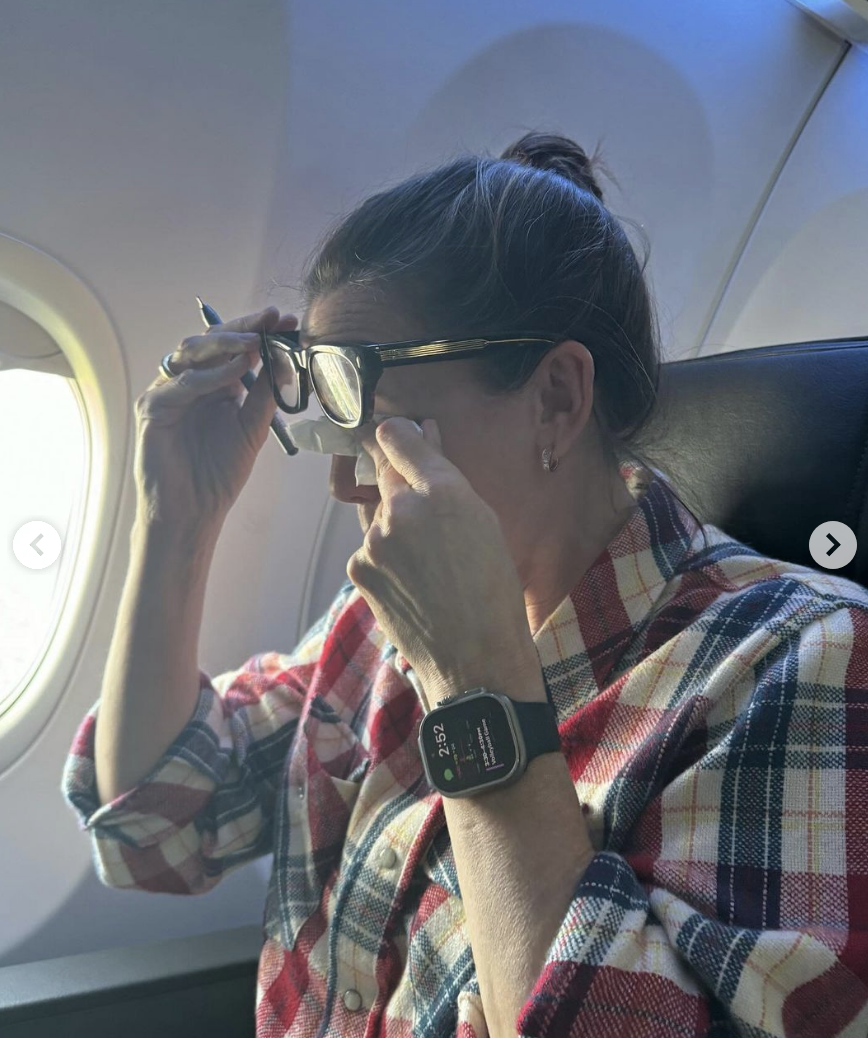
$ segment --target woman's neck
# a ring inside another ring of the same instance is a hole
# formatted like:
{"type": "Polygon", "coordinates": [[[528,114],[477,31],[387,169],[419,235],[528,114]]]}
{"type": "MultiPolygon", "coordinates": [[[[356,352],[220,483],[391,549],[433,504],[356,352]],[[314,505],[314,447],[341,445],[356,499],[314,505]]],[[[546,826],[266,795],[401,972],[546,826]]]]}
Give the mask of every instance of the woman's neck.
{"type": "Polygon", "coordinates": [[[536,513],[542,526],[529,548],[520,570],[530,631],[535,634],[580,580],[629,519],[637,505],[618,469],[606,464],[584,465],[581,472],[558,471],[546,477],[550,479],[562,478],[562,482],[552,493],[550,499],[536,513]]]}

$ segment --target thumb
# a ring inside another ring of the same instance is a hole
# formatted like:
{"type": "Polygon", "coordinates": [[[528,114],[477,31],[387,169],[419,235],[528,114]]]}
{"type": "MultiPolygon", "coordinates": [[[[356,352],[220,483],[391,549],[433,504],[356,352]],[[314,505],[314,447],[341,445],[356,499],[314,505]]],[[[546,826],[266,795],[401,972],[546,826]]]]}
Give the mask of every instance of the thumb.
{"type": "Polygon", "coordinates": [[[246,397],[240,407],[239,417],[255,443],[260,444],[267,438],[269,426],[278,409],[266,367],[262,364],[253,384],[247,392],[246,397]]]}

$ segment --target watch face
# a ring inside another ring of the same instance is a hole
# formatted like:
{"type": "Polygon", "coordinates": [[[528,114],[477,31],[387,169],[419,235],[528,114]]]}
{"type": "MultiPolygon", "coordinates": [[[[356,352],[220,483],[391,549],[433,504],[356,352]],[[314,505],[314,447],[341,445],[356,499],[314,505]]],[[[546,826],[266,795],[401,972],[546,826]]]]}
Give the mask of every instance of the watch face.
{"type": "Polygon", "coordinates": [[[457,700],[455,704],[434,710],[424,718],[421,727],[420,745],[435,785],[448,794],[457,794],[465,790],[496,782],[510,775],[517,765],[517,749],[505,706],[490,693],[457,700]]]}

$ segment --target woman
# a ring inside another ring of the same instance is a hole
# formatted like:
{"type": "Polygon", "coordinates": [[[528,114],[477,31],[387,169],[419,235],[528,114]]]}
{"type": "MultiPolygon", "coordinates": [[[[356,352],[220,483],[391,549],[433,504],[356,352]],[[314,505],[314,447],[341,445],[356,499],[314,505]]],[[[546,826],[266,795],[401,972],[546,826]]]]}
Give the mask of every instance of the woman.
{"type": "Polygon", "coordinates": [[[353,458],[333,457],[330,492],[357,506],[365,542],[347,563],[348,583],[291,655],[266,652],[214,680],[195,663],[205,581],[220,528],[266,438],[276,399],[263,369],[242,404],[238,381],[265,332],[293,330],[297,319],[268,310],[185,340],[169,359],[176,378],[159,377],[138,401],[137,512],[130,569],[101,695],[75,736],[62,789],[93,838],[101,881],[111,886],[179,893],[206,893],[232,868],[274,851],[255,1012],[259,1035],[724,1035],[864,1035],[868,1029],[868,736],[868,594],[854,583],[762,556],[691,515],[665,476],[643,460],[640,435],[653,409],[658,369],[657,333],[641,268],[621,227],[608,211],[584,150],[566,138],[532,132],[494,159],[462,158],[370,198],[329,235],[307,273],[302,343],[367,345],[498,340],[481,353],[382,368],[368,405],[395,418],[359,431],[377,466],[377,486],[355,486],[353,458]],[[516,742],[499,720],[513,708],[531,752],[529,762],[508,757],[516,742]],[[506,695],[512,707],[483,694],[436,704],[479,688],[506,695]]]}

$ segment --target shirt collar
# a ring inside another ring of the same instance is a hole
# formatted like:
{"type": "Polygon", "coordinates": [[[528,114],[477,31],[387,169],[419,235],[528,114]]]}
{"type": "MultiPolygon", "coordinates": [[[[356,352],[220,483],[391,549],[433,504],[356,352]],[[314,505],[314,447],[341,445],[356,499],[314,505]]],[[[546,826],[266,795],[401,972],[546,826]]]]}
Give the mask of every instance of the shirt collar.
{"type": "Polygon", "coordinates": [[[559,723],[573,714],[610,682],[613,671],[640,629],[647,623],[673,576],[683,564],[699,527],[661,472],[630,462],[621,465],[621,473],[638,504],[631,516],[534,636],[549,697],[556,709],[559,723]]]}
{"type": "MultiPolygon", "coordinates": [[[[610,682],[613,672],[642,627],[646,625],[675,573],[684,566],[699,524],[681,503],[663,472],[627,461],[620,466],[621,475],[638,504],[627,521],[532,638],[536,646],[549,699],[556,709],[559,724],[593,699],[610,682]]],[[[410,681],[422,700],[422,690],[416,675],[406,658],[392,646],[391,664],[410,681]]]]}

